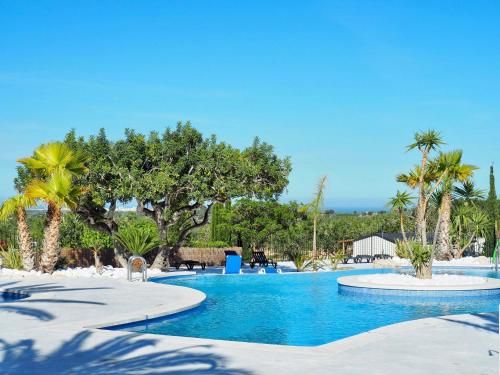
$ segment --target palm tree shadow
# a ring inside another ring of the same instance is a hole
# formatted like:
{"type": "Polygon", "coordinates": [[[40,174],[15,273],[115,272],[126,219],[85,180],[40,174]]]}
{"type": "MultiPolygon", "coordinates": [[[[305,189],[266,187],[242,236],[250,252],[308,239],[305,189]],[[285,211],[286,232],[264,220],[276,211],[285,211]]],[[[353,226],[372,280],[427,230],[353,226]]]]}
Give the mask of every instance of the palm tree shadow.
{"type": "Polygon", "coordinates": [[[146,374],[150,373],[184,375],[190,374],[251,375],[250,371],[228,368],[225,357],[210,352],[211,345],[188,346],[179,349],[159,351],[151,353],[144,353],[144,348],[156,346],[157,339],[143,338],[137,334],[130,334],[114,338],[98,344],[91,344],[86,342],[93,333],[89,331],[83,331],[75,335],[50,353],[42,354],[35,348],[35,341],[30,339],[22,340],[11,344],[0,338],[0,354],[4,356],[0,363],[0,374],[67,374],[82,375],[91,374],[95,375],[106,374],[146,374]]]}
{"type": "Polygon", "coordinates": [[[481,313],[479,314],[469,314],[475,317],[480,318],[481,322],[477,323],[465,321],[461,319],[457,319],[449,317],[443,317],[439,318],[439,319],[475,328],[476,329],[483,330],[495,333],[499,332],[499,313],[481,313]]]}
{"type": "Polygon", "coordinates": [[[49,321],[54,319],[54,315],[50,313],[40,309],[10,305],[6,305],[0,306],[0,312],[3,311],[11,313],[15,313],[17,314],[35,318],[42,321],[49,321]]]}

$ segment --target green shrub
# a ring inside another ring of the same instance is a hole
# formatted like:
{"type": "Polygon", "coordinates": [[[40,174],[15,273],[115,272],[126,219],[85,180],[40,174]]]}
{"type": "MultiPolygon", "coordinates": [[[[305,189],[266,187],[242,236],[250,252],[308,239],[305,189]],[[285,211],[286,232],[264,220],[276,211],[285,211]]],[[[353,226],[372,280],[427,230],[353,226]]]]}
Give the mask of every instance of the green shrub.
{"type": "Polygon", "coordinates": [[[83,244],[82,243],[82,239],[83,233],[86,227],[85,223],[74,213],[68,213],[63,215],[60,230],[60,243],[62,247],[75,248],[81,248],[83,244]]]}
{"type": "Polygon", "coordinates": [[[418,274],[421,269],[431,260],[433,245],[423,245],[419,242],[414,241],[410,241],[408,244],[411,250],[410,262],[418,274]]]}
{"type": "Polygon", "coordinates": [[[15,249],[10,248],[6,251],[3,251],[0,255],[3,259],[3,267],[11,269],[15,269],[20,270],[23,268],[21,256],[19,251],[15,249]]]}
{"type": "Polygon", "coordinates": [[[396,254],[399,258],[410,259],[410,253],[408,248],[409,244],[404,242],[405,241],[396,240],[396,245],[395,252],[396,254]]]}
{"type": "Polygon", "coordinates": [[[162,244],[156,231],[152,232],[146,228],[130,226],[122,228],[114,235],[114,239],[120,243],[124,248],[134,255],[139,256],[143,256],[154,249],[159,248],[162,244]]]}

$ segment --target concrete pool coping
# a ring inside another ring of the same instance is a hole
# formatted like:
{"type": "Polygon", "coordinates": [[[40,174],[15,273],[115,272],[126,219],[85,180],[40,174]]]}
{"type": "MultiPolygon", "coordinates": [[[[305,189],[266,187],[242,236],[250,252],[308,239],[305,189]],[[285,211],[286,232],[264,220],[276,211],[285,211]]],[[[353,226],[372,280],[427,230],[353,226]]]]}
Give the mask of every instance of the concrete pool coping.
{"type": "Polygon", "coordinates": [[[400,284],[386,284],[362,281],[360,278],[366,275],[353,275],[351,276],[344,276],[337,279],[339,286],[345,286],[353,288],[368,289],[384,290],[431,291],[439,292],[440,291],[471,291],[500,290],[500,279],[486,278],[486,282],[466,285],[437,285],[433,286],[429,285],[424,285],[420,286],[400,284]]]}
{"type": "MultiPolygon", "coordinates": [[[[320,346],[310,347],[286,346],[172,336],[166,336],[94,329],[113,323],[132,321],[136,318],[168,314],[195,303],[196,294],[201,293],[193,289],[155,283],[129,283],[123,280],[105,279],[77,279],[61,278],[45,279],[35,278],[20,280],[4,279],[0,278],[0,289],[8,291],[14,290],[29,294],[28,302],[10,302],[0,305],[0,318],[4,323],[0,335],[1,339],[13,345],[30,339],[43,357],[51,359],[47,367],[40,367],[40,363],[28,364],[19,371],[12,371],[7,359],[0,360],[0,369],[3,373],[28,374],[54,374],[62,363],[69,367],[68,354],[63,352],[59,355],[57,349],[65,346],[70,339],[86,332],[90,334],[84,346],[95,348],[96,353],[82,358],[85,367],[88,362],[99,365],[103,360],[99,351],[104,343],[130,338],[157,343],[152,346],[142,347],[137,355],[160,356],[166,349],[188,351],[195,350],[224,359],[217,363],[225,370],[213,373],[244,374],[231,369],[244,368],[247,374],[303,374],[306,369],[309,373],[330,374],[334,367],[337,373],[362,374],[393,374],[404,372],[408,374],[425,373],[427,368],[436,370],[436,362],[439,361],[438,374],[472,373],[495,374],[498,357],[485,354],[497,341],[497,335],[474,327],[481,324],[482,318],[470,315],[422,319],[388,326],[320,346]],[[27,306],[53,315],[53,319],[44,321],[33,317],[1,308],[7,306],[11,308],[22,308],[27,306]],[[409,346],[413,348],[425,340],[427,345],[420,352],[403,350],[409,346]],[[459,338],[465,336],[469,338],[463,344],[459,338]],[[252,361],[248,361],[248,352],[252,352],[252,361]],[[132,303],[139,297],[141,303],[132,303]],[[456,344],[464,345],[457,350],[456,344]]],[[[136,354],[119,352],[113,358],[115,366],[129,366],[127,356],[136,354]]],[[[74,348],[74,361],[79,361],[80,353],[79,348],[74,348]]],[[[193,358],[193,373],[197,373],[197,356],[193,358]]],[[[0,357],[8,353],[0,346],[0,357]]],[[[169,365],[165,364],[164,371],[171,370],[169,365]]],[[[159,372],[159,368],[153,368],[150,372],[159,372]]],[[[92,368],[86,373],[92,373],[92,368]]]]}

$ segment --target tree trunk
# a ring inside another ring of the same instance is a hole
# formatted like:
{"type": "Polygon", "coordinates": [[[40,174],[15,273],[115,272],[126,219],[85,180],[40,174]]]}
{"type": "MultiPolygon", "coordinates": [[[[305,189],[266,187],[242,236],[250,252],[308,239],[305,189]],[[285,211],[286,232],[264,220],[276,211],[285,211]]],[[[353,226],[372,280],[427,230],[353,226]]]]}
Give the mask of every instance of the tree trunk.
{"type": "Polygon", "coordinates": [[[100,258],[99,251],[94,249],[93,251],[94,261],[94,265],[96,269],[98,269],[102,267],[102,263],[100,258]]]}
{"type": "Polygon", "coordinates": [[[451,207],[452,199],[451,194],[447,193],[443,195],[440,210],[440,222],[436,225],[439,225],[439,228],[436,234],[437,236],[435,241],[436,245],[436,258],[440,260],[449,259],[451,252],[450,234],[451,220],[451,207]]]}
{"type": "Polygon", "coordinates": [[[169,262],[170,248],[168,245],[164,245],[160,246],[157,254],[152,265],[151,264],[151,269],[153,269],[168,270],[169,266],[169,262]]]}
{"type": "Polygon", "coordinates": [[[416,240],[426,246],[427,242],[426,217],[426,205],[425,198],[421,195],[418,202],[416,216],[415,221],[416,230],[415,237],[416,235],[416,240]]]}
{"type": "Polygon", "coordinates": [[[313,259],[317,259],[317,244],[316,240],[317,234],[317,220],[315,216],[313,219],[313,234],[312,253],[312,257],[313,259]]]}
{"type": "Polygon", "coordinates": [[[159,248],[156,256],[151,267],[153,269],[168,270],[169,266],[169,259],[171,248],[167,245],[168,236],[167,223],[163,216],[164,208],[160,206],[154,206],[153,218],[157,226],[160,239],[162,243],[159,248]]]}
{"type": "Polygon", "coordinates": [[[432,258],[431,261],[423,265],[421,268],[417,269],[416,270],[416,277],[420,279],[431,279],[432,277],[432,258]]]}
{"type": "Polygon", "coordinates": [[[400,222],[400,228],[402,236],[403,241],[406,243],[407,241],[407,239],[404,227],[404,213],[402,209],[399,210],[400,222]]]}
{"type": "Polygon", "coordinates": [[[49,203],[47,214],[47,218],[46,225],[44,230],[43,251],[41,262],[41,268],[42,272],[52,273],[59,258],[60,252],[59,240],[60,226],[62,215],[61,209],[52,203],[49,203]]]}
{"type": "Polygon", "coordinates": [[[26,213],[24,208],[18,205],[17,210],[17,217],[19,240],[19,247],[20,253],[22,260],[23,269],[26,271],[30,271],[34,269],[35,265],[35,255],[34,250],[32,244],[32,239],[30,234],[28,225],[26,219],[26,213]]]}
{"type": "Polygon", "coordinates": [[[116,241],[114,248],[113,247],[114,252],[114,256],[116,264],[122,268],[127,268],[128,264],[128,260],[124,251],[121,245],[116,240],[115,243],[116,241]]]}

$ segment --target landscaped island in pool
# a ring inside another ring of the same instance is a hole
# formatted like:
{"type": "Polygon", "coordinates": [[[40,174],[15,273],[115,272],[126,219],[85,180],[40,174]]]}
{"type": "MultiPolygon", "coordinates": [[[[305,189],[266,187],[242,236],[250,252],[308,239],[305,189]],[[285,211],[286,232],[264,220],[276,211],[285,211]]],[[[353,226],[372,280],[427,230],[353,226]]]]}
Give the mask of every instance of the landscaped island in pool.
{"type": "MultiPolygon", "coordinates": [[[[159,334],[290,345],[312,346],[324,344],[393,323],[428,317],[462,313],[472,313],[498,311],[500,296],[448,300],[416,299],[403,298],[399,299],[379,297],[349,296],[339,295],[338,290],[337,278],[341,276],[372,273],[391,272],[387,270],[360,270],[335,272],[261,275],[213,275],[163,279],[158,282],[195,288],[206,293],[207,299],[201,306],[192,310],[169,317],[126,325],[112,328],[159,334]]],[[[446,270],[436,272],[462,274],[498,278],[497,272],[482,269],[458,270],[446,270]]]]}

